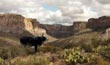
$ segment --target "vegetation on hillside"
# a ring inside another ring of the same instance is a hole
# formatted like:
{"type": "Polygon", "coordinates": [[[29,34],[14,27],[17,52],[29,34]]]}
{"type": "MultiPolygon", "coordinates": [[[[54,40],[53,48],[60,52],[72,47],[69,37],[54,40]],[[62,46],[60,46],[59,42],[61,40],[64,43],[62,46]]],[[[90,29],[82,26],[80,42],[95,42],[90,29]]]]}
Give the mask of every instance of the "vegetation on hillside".
{"type": "Polygon", "coordinates": [[[79,65],[77,64],[82,65],[109,65],[110,63],[109,64],[110,58],[110,39],[106,40],[92,39],[91,38],[91,43],[85,44],[81,44],[84,42],[80,41],[78,45],[74,45],[73,43],[73,45],[69,44],[65,47],[58,47],[49,45],[40,47],[38,48],[38,52],[35,54],[33,54],[33,52],[32,48],[28,47],[25,48],[20,45],[21,46],[15,46],[0,47],[0,64],[3,65],[79,65]]]}

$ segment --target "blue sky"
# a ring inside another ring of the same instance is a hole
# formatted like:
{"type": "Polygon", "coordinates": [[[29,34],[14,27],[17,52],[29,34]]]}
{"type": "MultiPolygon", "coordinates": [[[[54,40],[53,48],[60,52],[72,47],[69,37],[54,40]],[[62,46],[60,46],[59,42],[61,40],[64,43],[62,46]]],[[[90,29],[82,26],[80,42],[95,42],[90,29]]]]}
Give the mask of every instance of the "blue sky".
{"type": "Polygon", "coordinates": [[[47,10],[54,11],[60,10],[59,9],[57,6],[53,6],[46,4],[41,5],[47,10]]]}

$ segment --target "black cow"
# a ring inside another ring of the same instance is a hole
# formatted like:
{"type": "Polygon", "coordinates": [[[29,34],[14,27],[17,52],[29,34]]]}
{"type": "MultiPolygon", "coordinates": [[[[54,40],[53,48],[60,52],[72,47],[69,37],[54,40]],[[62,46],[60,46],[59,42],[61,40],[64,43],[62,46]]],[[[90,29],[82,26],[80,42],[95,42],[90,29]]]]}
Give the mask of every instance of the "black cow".
{"type": "Polygon", "coordinates": [[[24,36],[25,37],[21,37],[20,40],[21,44],[25,46],[28,46],[26,45],[30,46],[34,46],[35,48],[35,54],[37,51],[37,47],[42,45],[44,41],[46,41],[47,38],[43,36],[39,37],[41,36],[36,37],[24,36]]]}

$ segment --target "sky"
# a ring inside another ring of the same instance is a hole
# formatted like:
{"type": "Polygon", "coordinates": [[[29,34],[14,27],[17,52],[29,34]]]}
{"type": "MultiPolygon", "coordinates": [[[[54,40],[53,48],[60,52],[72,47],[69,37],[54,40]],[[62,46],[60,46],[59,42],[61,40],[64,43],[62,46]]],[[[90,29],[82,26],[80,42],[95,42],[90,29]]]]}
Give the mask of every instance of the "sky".
{"type": "Polygon", "coordinates": [[[0,0],[0,13],[11,13],[20,14],[24,16],[25,17],[29,18],[33,18],[37,19],[40,23],[47,24],[59,24],[68,25],[72,25],[74,21],[86,21],[90,18],[96,18],[102,16],[110,16],[110,0],[0,0]]]}

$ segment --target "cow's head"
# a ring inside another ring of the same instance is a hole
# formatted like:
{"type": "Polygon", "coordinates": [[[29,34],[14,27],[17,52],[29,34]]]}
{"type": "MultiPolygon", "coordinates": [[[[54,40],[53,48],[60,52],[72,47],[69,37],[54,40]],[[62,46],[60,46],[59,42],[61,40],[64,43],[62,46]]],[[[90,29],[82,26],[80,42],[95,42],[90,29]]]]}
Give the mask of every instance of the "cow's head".
{"type": "Polygon", "coordinates": [[[47,40],[48,39],[44,36],[41,37],[43,42],[47,40]]]}
{"type": "Polygon", "coordinates": [[[47,40],[47,39],[44,35],[44,33],[42,33],[42,37],[41,37],[43,42],[47,40]]]}

